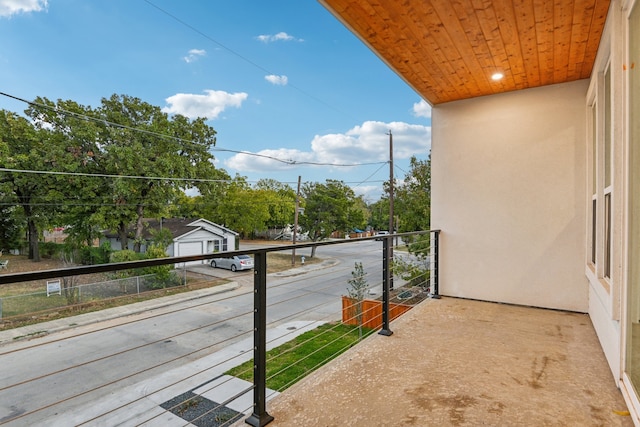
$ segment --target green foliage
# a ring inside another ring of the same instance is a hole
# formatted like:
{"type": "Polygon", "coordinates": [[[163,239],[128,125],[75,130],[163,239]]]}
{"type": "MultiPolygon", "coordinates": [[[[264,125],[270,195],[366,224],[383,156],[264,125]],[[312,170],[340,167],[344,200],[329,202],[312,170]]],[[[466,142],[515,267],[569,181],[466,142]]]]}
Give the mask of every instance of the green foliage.
{"type": "MultiPolygon", "coordinates": [[[[20,247],[22,238],[24,235],[24,219],[19,217],[15,206],[6,206],[4,207],[0,207],[0,250],[4,250],[5,252],[11,249],[15,249],[20,247]]],[[[6,194],[0,190],[0,195],[6,194]]]]}
{"type": "Polygon", "coordinates": [[[409,286],[419,286],[425,289],[429,288],[430,270],[429,259],[430,249],[430,235],[427,234],[418,236],[408,243],[409,252],[413,255],[409,258],[406,258],[398,256],[394,257],[392,269],[394,275],[398,276],[407,281],[409,286]]]}
{"type": "Polygon", "coordinates": [[[186,189],[197,187],[206,195],[209,183],[202,183],[202,178],[217,178],[221,176],[213,165],[211,149],[215,144],[215,130],[202,118],[192,120],[180,115],[169,116],[158,107],[126,95],[115,95],[102,99],[99,108],[84,106],[70,100],[53,102],[45,98],[39,98],[25,111],[31,121],[0,109],[0,167],[40,171],[71,172],[79,175],[39,175],[37,179],[28,174],[0,173],[0,194],[11,196],[21,207],[30,242],[30,255],[35,251],[36,258],[39,230],[50,224],[64,224],[74,246],[90,245],[103,229],[119,230],[123,247],[127,249],[127,231],[133,224],[135,249],[140,249],[143,217],[166,216],[173,201],[180,197],[186,189]],[[113,178],[109,175],[124,175],[148,177],[140,179],[113,178]],[[159,180],[155,177],[180,177],[181,181],[159,180]],[[107,122],[117,123],[122,126],[110,126],[107,122]],[[62,111],[69,111],[76,114],[66,114],[62,111]],[[95,117],[95,121],[83,117],[95,117]]]}
{"type": "Polygon", "coordinates": [[[151,242],[152,246],[156,246],[157,247],[166,249],[173,241],[173,237],[171,233],[168,229],[164,228],[165,229],[159,229],[151,230],[150,233],[152,237],[151,242]]]}
{"type": "Polygon", "coordinates": [[[368,290],[368,283],[366,279],[366,274],[363,269],[363,266],[361,262],[355,262],[355,269],[351,272],[352,278],[348,280],[349,286],[347,290],[349,297],[358,301],[364,300],[368,290]]]}
{"type": "MultiPolygon", "coordinates": [[[[113,251],[110,256],[110,262],[115,263],[134,261],[140,260],[145,258],[144,254],[137,253],[132,250],[125,249],[118,251],[113,251]]],[[[125,270],[114,271],[112,274],[112,278],[116,279],[123,278],[131,277],[137,275],[138,271],[135,269],[129,269],[125,270]]]]}
{"type": "MultiPolygon", "coordinates": [[[[114,273],[113,278],[123,278],[141,275],[151,275],[151,278],[146,279],[146,285],[152,289],[160,289],[180,285],[182,281],[172,272],[173,265],[167,264],[165,265],[153,266],[135,269],[123,270],[114,273]]],[[[124,262],[148,259],[166,258],[167,256],[164,248],[156,245],[150,245],[147,249],[146,253],[142,254],[131,250],[114,251],[111,255],[111,262],[124,262]]]]}
{"type": "MultiPolygon", "coordinates": [[[[299,223],[303,229],[309,233],[309,237],[314,241],[318,241],[327,238],[335,231],[340,231],[344,232],[363,225],[364,217],[360,208],[356,203],[357,199],[352,189],[341,181],[333,180],[327,180],[325,184],[315,183],[305,183],[302,191],[305,202],[305,213],[299,217],[299,223]]],[[[312,250],[311,257],[315,256],[315,246],[312,250]]]]}
{"type": "MultiPolygon", "coordinates": [[[[66,157],[59,138],[51,135],[49,131],[35,126],[32,122],[11,112],[0,110],[0,154],[0,167],[8,169],[43,171],[56,171],[65,161],[66,157]]],[[[28,236],[29,246],[29,258],[39,262],[40,256],[38,238],[42,230],[59,212],[60,193],[56,189],[56,184],[61,181],[61,177],[50,175],[37,175],[14,172],[0,172],[0,190],[4,197],[15,202],[16,206],[20,206],[21,213],[28,236]]]]}
{"type": "Polygon", "coordinates": [[[269,203],[269,192],[262,190],[258,190],[251,188],[244,177],[237,175],[232,181],[225,184],[221,184],[221,191],[217,194],[218,200],[208,200],[213,205],[215,205],[215,209],[212,213],[214,222],[222,224],[228,228],[240,233],[243,238],[252,236],[255,231],[263,231],[267,229],[267,222],[270,218],[269,203]]]}
{"type": "Polygon", "coordinates": [[[396,226],[399,232],[403,232],[429,230],[430,226],[430,200],[431,178],[430,168],[431,164],[430,156],[427,160],[418,160],[414,155],[410,161],[410,170],[405,177],[402,185],[398,186],[395,192],[394,205],[394,215],[398,220],[396,226]]]}
{"type": "Polygon", "coordinates": [[[362,301],[364,300],[368,290],[368,285],[362,263],[360,262],[356,262],[354,267],[356,268],[351,272],[352,278],[348,280],[349,286],[347,290],[349,297],[356,301],[354,306],[352,308],[355,313],[360,332],[361,334],[362,322],[362,301]]]}
{"type": "MultiPolygon", "coordinates": [[[[169,264],[157,266],[147,267],[142,268],[142,274],[147,275],[152,275],[155,277],[147,283],[151,289],[159,289],[169,287],[176,284],[175,277],[172,273],[173,266],[169,264]]],[[[146,258],[149,259],[165,258],[167,255],[164,248],[156,245],[152,245],[147,248],[146,254],[146,258]]]]}
{"type": "Polygon", "coordinates": [[[296,199],[296,191],[289,186],[272,179],[261,179],[256,184],[254,189],[264,194],[264,198],[268,206],[269,212],[269,217],[266,223],[266,228],[280,228],[289,224],[293,224],[294,220],[296,199]]]}
{"type": "Polygon", "coordinates": [[[41,257],[50,259],[60,255],[65,252],[66,252],[65,245],[60,243],[48,242],[42,242],[39,246],[40,253],[41,257]]]}
{"type": "Polygon", "coordinates": [[[99,247],[86,246],[82,246],[79,251],[81,264],[85,265],[89,265],[104,264],[109,263],[112,251],[111,246],[109,242],[105,242],[99,247]]]}
{"type": "Polygon", "coordinates": [[[369,221],[369,225],[375,230],[388,230],[389,226],[389,197],[384,197],[369,206],[370,217],[369,221]]]}
{"type": "Polygon", "coordinates": [[[137,253],[131,250],[121,250],[112,252],[111,257],[110,255],[111,262],[116,263],[124,262],[133,261],[144,259],[145,255],[137,253]]]}
{"type": "Polygon", "coordinates": [[[351,229],[356,228],[360,229],[364,229],[369,221],[370,213],[366,203],[362,195],[361,195],[354,198],[352,207],[349,211],[348,218],[348,222],[350,225],[351,229]]]}

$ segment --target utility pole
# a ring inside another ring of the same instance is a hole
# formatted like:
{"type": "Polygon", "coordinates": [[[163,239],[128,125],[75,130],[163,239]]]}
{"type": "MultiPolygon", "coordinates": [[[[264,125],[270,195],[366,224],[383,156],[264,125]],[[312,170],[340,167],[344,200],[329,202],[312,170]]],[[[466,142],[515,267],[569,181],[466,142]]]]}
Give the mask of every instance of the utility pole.
{"type": "MultiPolygon", "coordinates": [[[[394,177],[393,154],[393,139],[391,130],[389,130],[389,161],[390,169],[389,192],[389,233],[390,235],[394,234],[394,177]]],[[[393,256],[393,239],[389,237],[388,254],[388,260],[387,265],[390,270],[392,266],[393,256]]],[[[390,289],[393,289],[393,274],[389,273],[389,279],[390,289]]]]}
{"type": "MultiPolygon", "coordinates": [[[[298,224],[299,206],[300,198],[301,176],[298,177],[297,187],[296,198],[294,218],[294,227],[292,237],[292,244],[295,245],[296,241],[298,224]]],[[[295,246],[292,250],[292,266],[296,265],[295,264],[295,246]]]]}

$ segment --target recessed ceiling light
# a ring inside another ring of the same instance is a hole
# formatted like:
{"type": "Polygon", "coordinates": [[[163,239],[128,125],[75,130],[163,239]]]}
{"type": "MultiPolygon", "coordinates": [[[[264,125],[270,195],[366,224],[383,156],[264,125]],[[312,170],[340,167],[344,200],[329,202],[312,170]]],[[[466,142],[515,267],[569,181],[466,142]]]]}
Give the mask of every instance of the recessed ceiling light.
{"type": "Polygon", "coordinates": [[[491,76],[492,80],[497,81],[501,80],[504,76],[504,74],[500,72],[496,72],[491,76]]]}

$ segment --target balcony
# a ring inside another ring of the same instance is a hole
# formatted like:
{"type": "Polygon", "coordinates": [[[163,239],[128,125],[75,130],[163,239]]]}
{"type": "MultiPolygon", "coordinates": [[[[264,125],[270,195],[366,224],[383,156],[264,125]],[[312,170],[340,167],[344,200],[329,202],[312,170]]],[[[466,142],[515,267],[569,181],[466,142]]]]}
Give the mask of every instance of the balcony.
{"type": "MultiPolygon", "coordinates": [[[[111,313],[89,314],[56,322],[68,324],[66,331],[30,341],[0,340],[0,360],[5,380],[0,387],[0,425],[195,425],[203,427],[250,423],[254,425],[292,426],[307,425],[590,425],[633,426],[623,399],[614,382],[588,315],[452,298],[427,299],[393,322],[383,310],[381,334],[374,334],[279,394],[265,388],[265,350],[286,339],[287,330],[274,338],[273,333],[303,316],[316,309],[326,314],[325,322],[340,316],[339,293],[328,287],[303,288],[310,277],[296,274],[281,282],[266,274],[266,253],[292,247],[244,251],[256,257],[256,271],[231,276],[249,281],[230,292],[212,296],[207,289],[146,303],[137,314],[126,306],[111,313]],[[211,411],[234,407],[237,413],[221,422],[208,423],[206,417],[190,422],[169,408],[171,399],[198,390],[215,404],[211,411]],[[252,357],[256,360],[253,383],[233,383],[223,379],[224,371],[252,357]],[[48,365],[65,346],[87,353],[80,360],[48,365]],[[40,357],[26,375],[13,372],[27,357],[40,357]],[[122,335],[115,345],[93,337],[104,332],[122,335]],[[206,342],[186,337],[199,330],[211,331],[206,342]],[[79,383],[74,377],[90,371],[96,383],[79,383]],[[313,293],[314,306],[302,304],[301,294],[313,293]],[[182,307],[190,297],[198,314],[182,307]],[[189,326],[177,327],[175,319],[189,319],[189,326]],[[231,305],[237,309],[232,317],[226,311],[231,305]],[[124,328],[139,325],[142,332],[124,328]],[[36,397],[32,387],[42,390],[36,397]],[[104,361],[109,369],[99,368],[104,361]],[[128,372],[117,365],[127,365],[128,372]]],[[[208,259],[205,255],[30,273],[0,276],[0,283],[67,276],[208,259]]],[[[350,261],[368,249],[377,260],[382,279],[371,284],[388,298],[390,281],[387,259],[389,240],[358,239],[318,244],[344,246],[343,259],[350,261]]],[[[437,279],[437,232],[431,246],[431,280],[437,279]]],[[[37,336],[44,326],[36,325],[22,329],[22,335],[37,336]]],[[[353,264],[345,262],[340,274],[348,276],[353,264]]],[[[299,252],[316,244],[296,245],[299,252]]],[[[342,279],[324,276],[327,283],[342,279]]],[[[430,285],[437,296],[437,282],[430,285]]]]}
{"type": "Polygon", "coordinates": [[[339,425],[370,426],[384,425],[393,426],[477,426],[482,425],[527,426],[633,426],[625,402],[615,384],[588,315],[444,297],[438,300],[428,300],[391,323],[392,336],[374,335],[273,399],[267,408],[274,420],[269,426],[335,426],[339,425]]]}

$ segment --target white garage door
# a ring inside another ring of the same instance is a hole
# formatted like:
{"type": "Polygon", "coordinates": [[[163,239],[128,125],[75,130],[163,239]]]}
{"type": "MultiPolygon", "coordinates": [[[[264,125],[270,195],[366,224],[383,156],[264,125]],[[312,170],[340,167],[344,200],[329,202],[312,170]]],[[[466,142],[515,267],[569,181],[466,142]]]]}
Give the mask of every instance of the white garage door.
{"type": "MultiPolygon", "coordinates": [[[[202,248],[202,244],[201,240],[196,242],[180,242],[178,246],[178,256],[200,255],[203,254],[202,248]]],[[[186,263],[188,265],[197,265],[202,264],[202,261],[194,261],[186,263]]]]}

